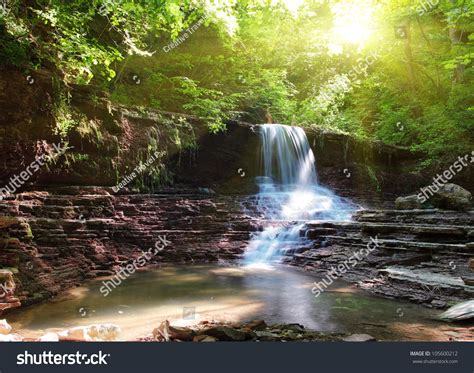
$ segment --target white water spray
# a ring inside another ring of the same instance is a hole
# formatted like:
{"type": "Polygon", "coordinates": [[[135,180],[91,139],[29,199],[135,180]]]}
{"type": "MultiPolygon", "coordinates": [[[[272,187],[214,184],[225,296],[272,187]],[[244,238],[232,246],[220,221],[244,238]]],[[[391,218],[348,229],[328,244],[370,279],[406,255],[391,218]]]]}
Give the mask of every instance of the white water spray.
{"type": "Polygon", "coordinates": [[[256,197],[256,204],[257,210],[268,221],[270,225],[253,237],[243,259],[246,264],[264,264],[280,260],[287,250],[294,250],[309,243],[300,233],[306,220],[349,220],[351,213],[351,207],[328,189],[318,185],[315,158],[307,139],[305,132],[302,128],[276,124],[259,125],[261,137],[261,153],[262,175],[256,179],[260,190],[256,197]]]}

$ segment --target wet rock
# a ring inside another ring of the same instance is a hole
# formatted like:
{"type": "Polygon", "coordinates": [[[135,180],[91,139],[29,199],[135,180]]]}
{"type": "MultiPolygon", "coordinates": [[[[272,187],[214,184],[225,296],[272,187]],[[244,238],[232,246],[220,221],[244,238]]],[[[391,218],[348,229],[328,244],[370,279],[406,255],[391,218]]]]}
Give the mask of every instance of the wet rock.
{"type": "Polygon", "coordinates": [[[474,300],[464,302],[456,305],[450,308],[439,316],[440,320],[451,321],[458,321],[470,319],[474,318],[474,300]]]}
{"type": "Polygon", "coordinates": [[[7,335],[11,333],[12,327],[8,324],[6,320],[0,320],[0,335],[7,335]]]}
{"type": "Polygon", "coordinates": [[[438,191],[431,197],[430,202],[437,207],[445,209],[464,211],[470,208],[472,204],[472,196],[470,192],[460,186],[456,184],[448,183],[440,186],[438,191]]]}
{"type": "Polygon", "coordinates": [[[170,340],[170,324],[168,320],[165,320],[160,324],[158,328],[154,329],[152,333],[153,335],[154,340],[159,341],[166,341],[166,342],[170,340]]]}
{"type": "Polygon", "coordinates": [[[192,329],[181,327],[177,327],[169,326],[169,335],[171,339],[175,340],[188,341],[192,341],[195,335],[195,333],[192,329]]]}
{"type": "MultiPolygon", "coordinates": [[[[145,248],[152,248],[161,236],[166,236],[171,245],[147,262],[147,266],[151,267],[164,262],[180,263],[203,262],[239,259],[250,237],[249,227],[252,219],[242,212],[240,203],[233,197],[199,193],[197,188],[190,190],[170,189],[154,196],[139,194],[123,194],[111,196],[106,188],[75,187],[52,190],[48,193],[19,193],[9,200],[10,214],[22,217],[0,217],[0,268],[18,268],[19,272],[15,277],[21,279],[21,304],[28,305],[44,301],[80,284],[86,279],[115,274],[114,269],[124,261],[137,259],[145,248]],[[183,231],[196,232],[196,234],[182,235],[183,231]]],[[[17,300],[5,302],[0,292],[0,311],[22,306],[17,300]]],[[[1,278],[12,276],[2,271],[1,278]]],[[[10,290],[8,296],[14,296],[10,290]]]]}
{"type": "Polygon", "coordinates": [[[255,320],[245,324],[245,327],[251,330],[256,331],[261,331],[266,329],[267,327],[267,325],[264,320],[255,320]]]}
{"type": "Polygon", "coordinates": [[[446,307],[447,303],[444,301],[438,300],[434,300],[431,302],[431,306],[435,308],[442,308],[446,307]]]}
{"type": "Polygon", "coordinates": [[[304,333],[305,331],[305,330],[304,326],[301,325],[296,323],[292,323],[290,324],[286,324],[278,325],[279,329],[284,330],[291,331],[295,333],[304,333]]]}
{"type": "Polygon", "coordinates": [[[365,342],[376,341],[376,339],[370,335],[366,334],[353,334],[345,338],[343,338],[343,341],[348,342],[365,342]]]}
{"type": "Polygon", "coordinates": [[[58,333],[59,341],[112,341],[117,339],[121,331],[117,325],[111,324],[100,324],[98,325],[94,325],[74,328],[67,330],[58,333]]]}
{"type": "Polygon", "coordinates": [[[474,286],[474,277],[463,277],[462,275],[461,279],[463,280],[464,284],[468,285],[469,286],[474,286]]]}
{"type": "Polygon", "coordinates": [[[408,196],[402,197],[398,197],[395,201],[395,203],[396,209],[400,210],[404,210],[421,209],[423,206],[420,200],[417,196],[418,195],[410,195],[408,196]]]}
{"type": "Polygon", "coordinates": [[[214,337],[221,341],[245,341],[249,335],[244,331],[233,328],[225,326],[219,326],[203,330],[203,334],[214,337]]]}
{"type": "Polygon", "coordinates": [[[58,334],[56,333],[47,333],[39,338],[38,341],[43,342],[59,342],[60,338],[58,334]]]}
{"type": "Polygon", "coordinates": [[[279,334],[274,333],[267,331],[257,331],[256,334],[259,340],[262,341],[277,341],[281,339],[279,335],[279,334]]]}
{"type": "MultiPolygon", "coordinates": [[[[192,341],[197,342],[234,341],[289,341],[336,341],[341,340],[340,336],[332,335],[326,335],[322,333],[307,330],[302,326],[298,324],[283,324],[267,326],[262,330],[253,331],[249,328],[249,324],[253,327],[262,328],[266,323],[262,320],[258,320],[243,325],[237,324],[227,324],[219,323],[215,324],[208,321],[204,321],[193,327],[183,329],[191,329],[194,334],[192,341]]],[[[170,335],[172,327],[167,322],[163,322],[159,327],[153,331],[153,337],[149,336],[145,337],[139,340],[146,341],[150,341],[155,340],[160,342],[177,340],[179,339],[173,339],[170,335]]],[[[189,337],[185,339],[180,339],[190,341],[189,337]]]]}
{"type": "Polygon", "coordinates": [[[199,335],[194,337],[193,342],[216,342],[219,340],[216,338],[211,336],[205,335],[199,335]]]}
{"type": "Polygon", "coordinates": [[[19,342],[23,341],[23,337],[17,334],[8,334],[6,335],[0,334],[0,342],[19,342]]]}

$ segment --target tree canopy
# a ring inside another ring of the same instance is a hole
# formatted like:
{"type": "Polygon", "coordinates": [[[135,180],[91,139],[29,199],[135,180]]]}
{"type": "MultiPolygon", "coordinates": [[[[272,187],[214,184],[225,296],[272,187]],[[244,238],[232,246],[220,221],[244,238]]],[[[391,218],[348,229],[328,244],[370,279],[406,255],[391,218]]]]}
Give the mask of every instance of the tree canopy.
{"type": "Polygon", "coordinates": [[[474,4],[466,0],[390,0],[383,1],[329,0],[170,0],[129,1],[121,0],[4,0],[0,9],[1,64],[16,66],[25,70],[53,68],[64,86],[87,85],[109,92],[112,102],[191,114],[205,118],[212,132],[222,130],[229,118],[261,123],[269,112],[275,121],[302,126],[318,126],[421,151],[426,155],[426,163],[471,152],[474,134],[473,46],[474,40],[474,4]]]}

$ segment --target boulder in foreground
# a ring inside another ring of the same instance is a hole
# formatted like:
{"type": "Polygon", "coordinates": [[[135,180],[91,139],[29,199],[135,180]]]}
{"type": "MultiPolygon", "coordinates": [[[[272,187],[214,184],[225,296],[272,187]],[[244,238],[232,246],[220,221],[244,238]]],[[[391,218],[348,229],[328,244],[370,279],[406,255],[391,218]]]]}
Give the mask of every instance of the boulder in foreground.
{"type": "Polygon", "coordinates": [[[450,308],[439,316],[440,320],[451,321],[460,321],[474,318],[474,300],[464,302],[456,305],[450,308]]]}

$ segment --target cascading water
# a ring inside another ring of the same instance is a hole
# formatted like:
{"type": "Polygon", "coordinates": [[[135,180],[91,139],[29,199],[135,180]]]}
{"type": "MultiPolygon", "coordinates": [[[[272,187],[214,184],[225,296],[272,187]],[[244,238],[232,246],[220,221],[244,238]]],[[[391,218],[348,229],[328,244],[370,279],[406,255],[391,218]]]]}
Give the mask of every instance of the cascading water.
{"type": "Polygon", "coordinates": [[[307,139],[305,132],[302,128],[276,124],[259,125],[261,137],[261,153],[262,175],[257,178],[259,189],[255,202],[257,211],[269,224],[264,230],[254,235],[245,253],[244,260],[245,264],[263,264],[275,261],[279,261],[285,252],[308,244],[307,240],[299,234],[304,225],[303,221],[312,220],[349,220],[352,210],[351,206],[326,188],[318,186],[315,158],[307,139]]]}

